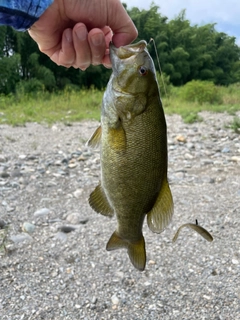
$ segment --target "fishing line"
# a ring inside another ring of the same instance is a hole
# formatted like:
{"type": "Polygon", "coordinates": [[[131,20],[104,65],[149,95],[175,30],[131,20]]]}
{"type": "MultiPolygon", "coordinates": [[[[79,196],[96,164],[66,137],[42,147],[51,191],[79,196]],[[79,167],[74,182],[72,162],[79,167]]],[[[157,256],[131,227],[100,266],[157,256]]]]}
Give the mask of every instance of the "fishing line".
{"type": "Polygon", "coordinates": [[[156,46],[155,41],[153,38],[150,38],[149,45],[152,41],[153,43],[155,52],[157,60],[158,66],[160,73],[161,79],[163,84],[164,90],[167,100],[169,100],[169,99],[166,88],[164,80],[162,71],[160,61],[158,55],[156,46]]]}

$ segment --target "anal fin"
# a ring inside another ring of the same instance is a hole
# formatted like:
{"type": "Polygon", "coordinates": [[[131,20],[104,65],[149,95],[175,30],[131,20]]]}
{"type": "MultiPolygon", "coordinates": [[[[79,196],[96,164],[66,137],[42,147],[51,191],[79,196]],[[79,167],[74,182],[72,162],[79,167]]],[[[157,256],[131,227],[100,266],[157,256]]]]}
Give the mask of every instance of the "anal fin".
{"type": "Polygon", "coordinates": [[[174,211],[174,208],[172,196],[167,179],[166,177],[163,182],[162,187],[155,203],[152,209],[147,215],[147,222],[149,227],[152,232],[159,233],[163,231],[167,226],[170,222],[174,211]]]}
{"type": "Polygon", "coordinates": [[[145,241],[143,236],[137,241],[132,242],[121,238],[117,233],[116,231],[115,231],[110,238],[108,242],[106,247],[107,251],[115,250],[118,249],[123,248],[127,248],[130,260],[134,267],[140,271],[142,271],[145,269],[146,261],[145,241]]]}
{"type": "Polygon", "coordinates": [[[101,185],[98,185],[92,193],[90,194],[89,201],[90,206],[98,213],[100,213],[103,215],[111,217],[114,215],[114,211],[110,205],[108,201],[104,191],[101,185]]]}

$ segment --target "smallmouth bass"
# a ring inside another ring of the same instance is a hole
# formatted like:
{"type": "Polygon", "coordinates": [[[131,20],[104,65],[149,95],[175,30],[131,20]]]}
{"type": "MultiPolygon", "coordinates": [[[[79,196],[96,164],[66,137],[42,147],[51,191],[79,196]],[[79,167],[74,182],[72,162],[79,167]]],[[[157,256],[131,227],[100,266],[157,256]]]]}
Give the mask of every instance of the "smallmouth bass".
{"type": "Polygon", "coordinates": [[[113,71],[103,97],[101,116],[101,124],[89,140],[88,145],[94,147],[100,145],[101,163],[101,182],[91,194],[89,200],[90,206],[97,212],[110,217],[116,214],[118,224],[116,230],[109,239],[106,247],[108,251],[120,248],[126,248],[130,259],[135,268],[141,271],[145,269],[146,259],[145,242],[142,232],[143,223],[146,215],[148,225],[152,232],[160,233],[168,226],[173,214],[173,201],[167,178],[168,161],[166,123],[158,86],[156,78],[156,73],[153,61],[146,47],[147,43],[143,41],[133,44],[116,48],[112,43],[109,48],[113,71]]]}

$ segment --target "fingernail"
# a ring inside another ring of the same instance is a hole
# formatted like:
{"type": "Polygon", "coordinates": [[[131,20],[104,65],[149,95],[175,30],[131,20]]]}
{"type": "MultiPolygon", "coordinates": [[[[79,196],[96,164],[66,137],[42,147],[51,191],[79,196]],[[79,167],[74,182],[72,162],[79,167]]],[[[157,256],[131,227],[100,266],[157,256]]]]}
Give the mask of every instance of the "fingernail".
{"type": "Polygon", "coordinates": [[[65,36],[68,42],[72,42],[72,31],[69,29],[68,28],[65,32],[65,36]]]}
{"type": "Polygon", "coordinates": [[[104,64],[103,64],[105,68],[110,69],[112,68],[112,65],[104,64]]]}
{"type": "Polygon", "coordinates": [[[75,31],[77,36],[80,41],[82,41],[86,40],[87,36],[87,31],[85,27],[80,27],[75,30],[77,31],[75,31]]]}
{"type": "Polygon", "coordinates": [[[103,39],[102,33],[101,35],[100,33],[98,34],[93,35],[91,39],[94,46],[97,46],[101,44],[103,39]]]}

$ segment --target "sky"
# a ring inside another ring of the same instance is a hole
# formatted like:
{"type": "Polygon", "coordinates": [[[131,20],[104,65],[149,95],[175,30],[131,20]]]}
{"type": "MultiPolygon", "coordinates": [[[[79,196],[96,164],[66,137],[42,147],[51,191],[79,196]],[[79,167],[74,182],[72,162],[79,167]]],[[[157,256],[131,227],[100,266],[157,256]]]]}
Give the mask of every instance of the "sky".
{"type": "MultiPolygon", "coordinates": [[[[200,25],[210,23],[217,23],[216,30],[220,32],[224,32],[229,35],[237,37],[237,44],[240,45],[240,0],[171,0],[155,0],[154,3],[160,7],[161,14],[167,16],[170,20],[177,16],[182,9],[186,9],[186,17],[192,24],[196,24],[200,25]]],[[[140,9],[149,9],[152,2],[152,0],[121,0],[126,3],[129,9],[134,6],[140,9]]]]}

